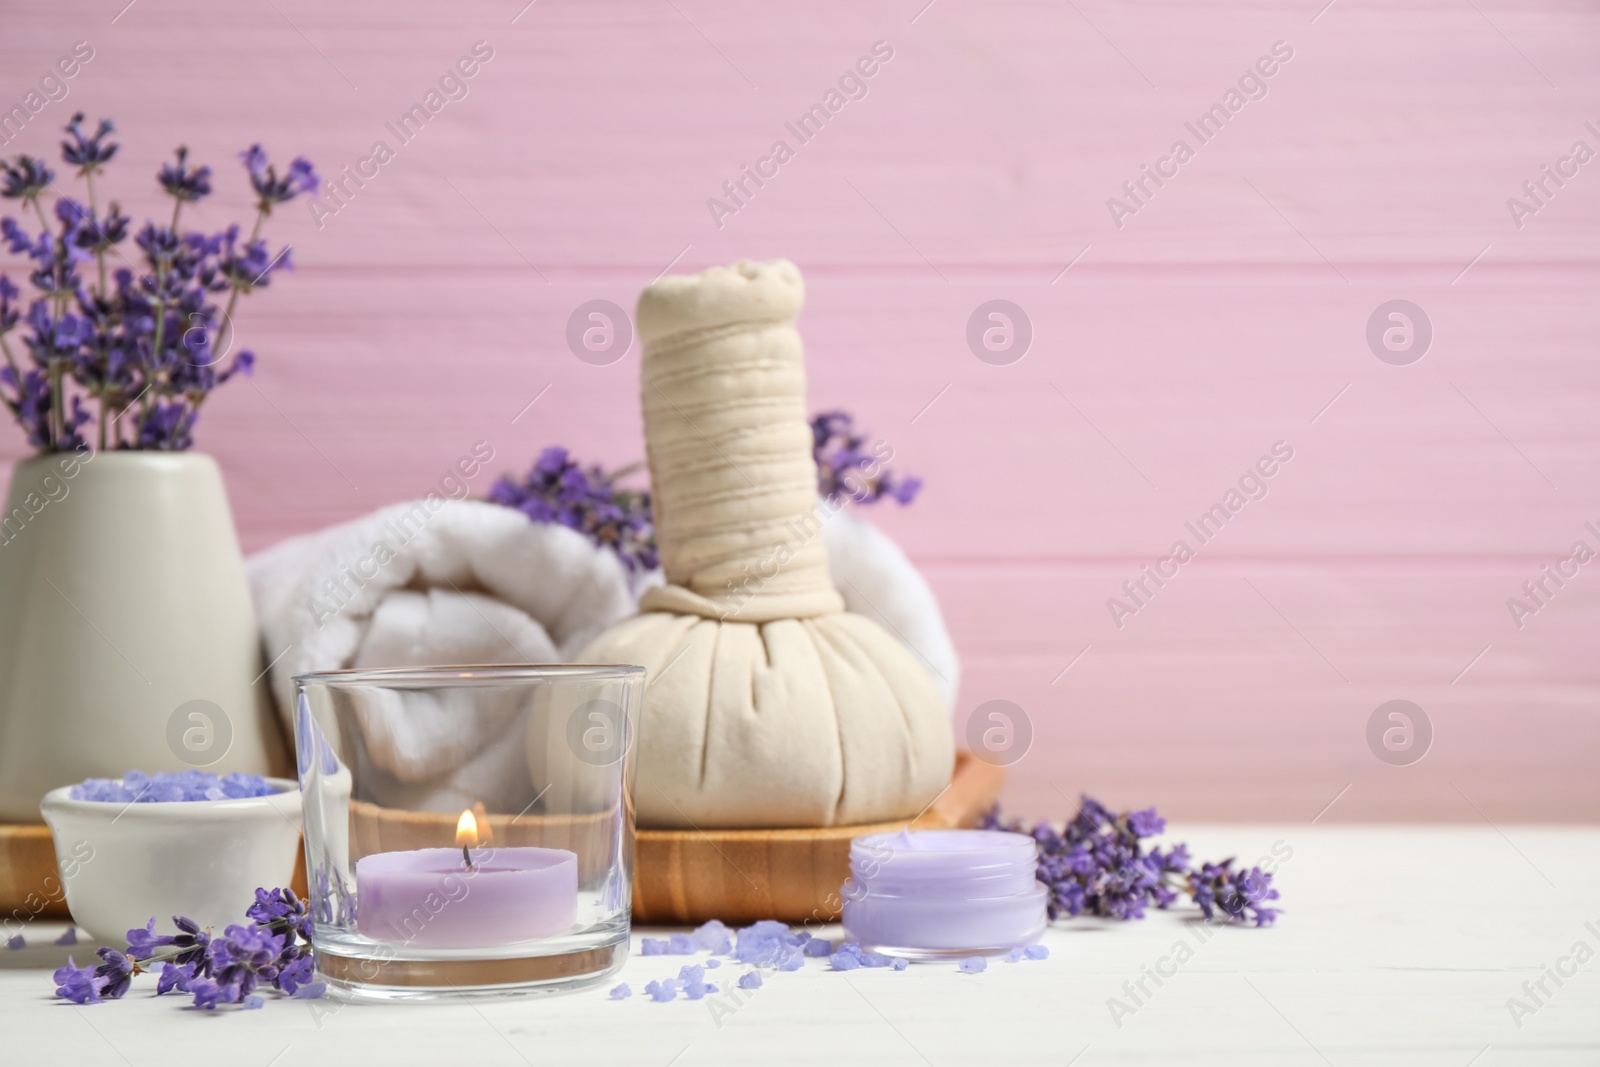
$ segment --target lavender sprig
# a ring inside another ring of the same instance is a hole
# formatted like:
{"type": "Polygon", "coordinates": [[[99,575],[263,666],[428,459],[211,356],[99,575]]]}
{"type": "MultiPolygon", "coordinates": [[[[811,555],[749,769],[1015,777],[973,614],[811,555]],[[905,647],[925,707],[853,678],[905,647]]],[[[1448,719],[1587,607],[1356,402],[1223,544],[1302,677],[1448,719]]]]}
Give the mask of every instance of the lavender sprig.
{"type": "Polygon", "coordinates": [[[910,504],[923,485],[922,479],[914,476],[901,477],[881,466],[894,454],[880,442],[868,450],[866,436],[855,432],[853,416],[846,412],[837,410],[820,413],[811,420],[814,458],[818,466],[818,486],[820,495],[828,498],[839,497],[863,504],[873,504],[888,496],[903,506],[910,504]]]}
{"type": "Polygon", "coordinates": [[[560,524],[581,532],[596,544],[613,550],[630,571],[649,571],[658,565],[649,491],[623,489],[615,483],[631,471],[631,467],[607,474],[598,466],[584,468],[571,459],[566,448],[552,447],[544,449],[525,477],[502,476],[490,490],[489,501],[520,510],[535,522],[560,524]]]}
{"type": "Polygon", "coordinates": [[[1147,906],[1164,910],[1186,893],[1209,921],[1219,912],[1236,922],[1253,922],[1256,927],[1272,924],[1280,911],[1263,903],[1280,898],[1270,875],[1258,868],[1234,868],[1234,858],[1193,868],[1186,845],[1179,843],[1166,849],[1145,842],[1163,833],[1167,824],[1153,808],[1117,814],[1087,795],[1081,797],[1079,813],[1060,830],[1044,821],[1027,830],[1021,820],[1002,821],[997,805],[983,817],[981,828],[1026,833],[1039,845],[1038,879],[1049,889],[1048,910],[1050,919],[1085,914],[1124,920],[1144,918],[1147,906]]]}
{"type": "Polygon", "coordinates": [[[297,157],[281,177],[258,144],[241,155],[255,195],[256,215],[247,238],[236,225],[213,235],[183,229],[182,209],[212,193],[211,168],[189,164],[186,148],[159,169],[156,181],[174,202],[167,222],[148,222],[135,233],[115,200],[102,210],[96,182],[119,151],[111,121],[101,120],[92,135],[85,132],[82,112],[65,127],[62,158],[85,183],[88,205],[58,194],[48,214],[42,199],[56,177],[42,161],[25,155],[0,164],[0,196],[19,201],[39,222],[36,232],[27,219],[0,218],[0,240],[11,254],[26,257],[35,297],[23,308],[18,287],[0,275],[0,401],[41,453],[99,448],[182,450],[191,447],[198,413],[210,392],[237,374],[251,374],[255,356],[245,350],[226,360],[233,339],[233,316],[240,298],[268,285],[276,271],[293,269],[285,249],[274,253],[260,233],[274,206],[316,190],[318,179],[310,162],[297,157]],[[135,262],[121,247],[132,233],[139,260],[136,269],[109,270],[108,261],[135,262]],[[93,279],[82,269],[93,262],[93,279]]]}
{"type": "MultiPolygon", "coordinates": [[[[638,463],[607,474],[600,466],[581,467],[562,446],[544,448],[532,468],[521,479],[506,474],[489,490],[489,501],[520,510],[535,522],[561,524],[585,534],[598,546],[612,548],[631,572],[648,571],[659,565],[650,491],[625,489],[616,483],[642,466],[638,463]]],[[[923,484],[921,478],[897,476],[882,466],[893,453],[876,445],[868,452],[865,437],[855,434],[852,415],[839,411],[819,413],[811,422],[820,495],[869,505],[889,496],[903,505],[911,503],[923,484]]]]}
{"type": "Polygon", "coordinates": [[[218,937],[183,915],[172,918],[178,934],[157,934],[153,917],[145,927],[128,930],[126,953],[110,948],[98,948],[99,966],[79,968],[72,960],[54,973],[56,995],[80,1005],[122,998],[131,986],[132,978],[161,964],[156,995],[176,991],[190,995],[196,1008],[215,1009],[220,1003],[258,1008],[262,1000],[258,990],[271,989],[299,999],[321,997],[326,985],[314,981],[314,959],[310,943],[310,921],[305,904],[290,889],[257,889],[255,902],[246,910],[247,924],[232,924],[218,937]]]}

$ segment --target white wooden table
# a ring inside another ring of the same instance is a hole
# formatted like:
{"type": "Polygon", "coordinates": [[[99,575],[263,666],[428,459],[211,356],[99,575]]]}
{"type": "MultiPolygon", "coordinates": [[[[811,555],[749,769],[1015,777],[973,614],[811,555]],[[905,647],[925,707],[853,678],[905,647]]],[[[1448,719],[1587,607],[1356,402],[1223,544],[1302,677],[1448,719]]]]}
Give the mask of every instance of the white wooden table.
{"type": "MultiPolygon", "coordinates": [[[[1050,960],[1012,964],[994,961],[983,975],[961,975],[950,965],[839,973],[812,959],[804,971],[766,975],[766,984],[729,1012],[730,1000],[651,1002],[641,994],[647,980],[674,976],[686,957],[632,957],[621,976],[636,992],[631,1000],[611,1003],[602,989],[561,996],[413,1005],[321,1004],[271,1000],[262,1011],[199,1013],[139,986],[122,1002],[80,1008],[52,999],[48,972],[65,952],[48,944],[63,928],[40,924],[27,935],[38,947],[0,952],[0,1063],[8,1064],[406,1064],[619,1064],[666,1067],[670,1064],[1078,1064],[1441,1065],[1600,1065],[1600,828],[1306,826],[1173,828],[1200,858],[1267,855],[1276,841],[1293,851],[1277,878],[1287,911],[1274,929],[1209,929],[1188,920],[1188,907],[1127,924],[1080,920],[1058,924],[1047,936],[1050,960]],[[1158,966],[1173,975],[1158,985],[1147,976],[1137,1004],[1124,987],[1158,966]],[[1543,977],[1548,994],[1535,1004],[1522,987],[1543,977]],[[1515,1021],[1507,1003],[1515,996],[1534,1009],[1515,1021]],[[1574,974],[1558,986],[1542,972],[1558,966],[1574,974]],[[1581,964],[1570,955],[1580,941],[1595,955],[1581,964]],[[1134,1009],[1113,1020],[1111,997],[1134,1009]],[[1193,950],[1185,963],[1174,962],[1179,942],[1193,950]]],[[[716,973],[726,989],[744,968],[726,962],[716,973]]]]}

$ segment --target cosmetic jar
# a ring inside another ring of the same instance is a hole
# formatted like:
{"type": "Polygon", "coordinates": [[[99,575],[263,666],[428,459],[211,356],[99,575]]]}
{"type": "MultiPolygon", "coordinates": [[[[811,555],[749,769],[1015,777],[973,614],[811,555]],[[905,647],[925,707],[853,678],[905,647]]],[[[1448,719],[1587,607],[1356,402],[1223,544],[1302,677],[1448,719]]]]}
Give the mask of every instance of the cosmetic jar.
{"type": "Polygon", "coordinates": [[[1037,880],[1037,843],[1028,835],[992,830],[904,830],[855,838],[850,850],[851,875],[841,890],[845,934],[866,948],[915,959],[933,960],[1002,954],[1038,941],[1046,927],[1047,888],[1037,880]]]}

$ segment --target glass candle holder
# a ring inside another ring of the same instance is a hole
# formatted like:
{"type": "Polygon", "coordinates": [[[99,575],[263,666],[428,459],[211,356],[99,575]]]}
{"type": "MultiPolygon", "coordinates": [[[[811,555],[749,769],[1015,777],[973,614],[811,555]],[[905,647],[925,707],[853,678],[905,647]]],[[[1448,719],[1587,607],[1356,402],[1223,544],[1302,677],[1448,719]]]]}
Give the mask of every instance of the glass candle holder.
{"type": "Polygon", "coordinates": [[[318,970],[334,989],[356,996],[392,999],[450,994],[549,991],[596,983],[620,969],[628,950],[634,841],[634,748],[645,673],[640,666],[571,666],[404,667],[320,672],[297,676],[295,728],[312,927],[318,970]]]}

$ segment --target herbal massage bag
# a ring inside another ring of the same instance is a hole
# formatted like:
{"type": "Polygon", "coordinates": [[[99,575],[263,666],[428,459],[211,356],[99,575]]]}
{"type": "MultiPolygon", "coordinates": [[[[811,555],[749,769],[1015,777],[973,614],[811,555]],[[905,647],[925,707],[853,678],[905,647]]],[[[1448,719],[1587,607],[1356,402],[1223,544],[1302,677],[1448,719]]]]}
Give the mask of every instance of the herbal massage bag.
{"type": "Polygon", "coordinates": [[[898,639],[864,616],[847,612],[830,578],[822,530],[833,512],[820,500],[806,409],[803,349],[794,321],[803,305],[804,283],[796,266],[780,259],[663,278],[642,292],[636,315],[642,347],[642,403],[664,584],[643,595],[638,614],[604,631],[579,654],[579,662],[643,664],[649,680],[638,737],[638,824],[659,827],[791,827],[862,823],[914,816],[936,797],[950,779],[955,749],[946,705],[925,668],[898,639]]]}

